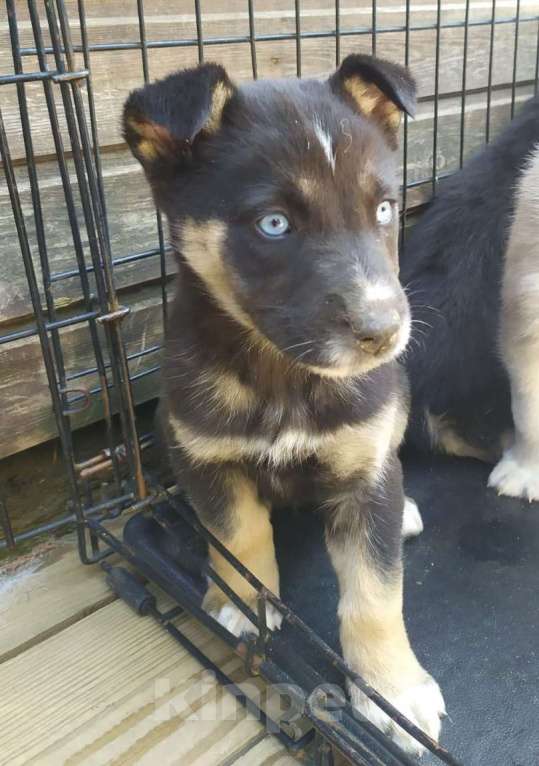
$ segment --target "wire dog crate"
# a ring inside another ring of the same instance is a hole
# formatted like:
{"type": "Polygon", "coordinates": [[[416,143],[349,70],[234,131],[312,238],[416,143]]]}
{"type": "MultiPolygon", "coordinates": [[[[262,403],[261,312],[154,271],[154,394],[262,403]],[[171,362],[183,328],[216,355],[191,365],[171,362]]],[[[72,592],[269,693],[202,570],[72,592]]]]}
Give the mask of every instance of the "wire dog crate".
{"type": "MultiPolygon", "coordinates": [[[[159,614],[151,595],[122,569],[108,565],[109,554],[117,552],[242,654],[249,666],[274,683],[285,683],[298,690],[299,703],[316,731],[318,763],[330,763],[329,742],[358,764],[413,764],[409,757],[342,701],[336,706],[316,663],[337,668],[434,754],[440,763],[457,765],[456,759],[422,733],[346,667],[340,657],[234,559],[196,520],[174,486],[167,485],[145,467],[144,453],[152,443],[152,433],[140,433],[135,402],[156,395],[162,330],[172,272],[166,235],[159,215],[144,208],[146,230],[141,238],[131,217],[127,189],[134,164],[122,166],[110,185],[109,157],[123,150],[118,138],[118,111],[123,101],[120,87],[106,101],[96,85],[96,71],[102,79],[101,57],[121,53],[127,90],[181,65],[207,59],[229,60],[230,74],[256,77],[270,74],[317,75],[327,71],[352,49],[363,49],[411,65],[420,83],[418,122],[404,121],[402,147],[402,237],[409,217],[435,192],[437,183],[463,164],[467,154],[489,139],[525,98],[537,92],[539,73],[539,4],[526,0],[493,0],[489,7],[466,0],[461,4],[416,6],[407,0],[399,7],[377,0],[362,9],[340,0],[329,9],[301,0],[288,3],[233,2],[234,13],[210,12],[210,2],[179,3],[150,25],[144,0],[116,5],[132,15],[101,20],[107,34],[93,36],[97,25],[87,23],[88,0],[6,1],[5,22],[1,22],[6,44],[0,76],[0,125],[0,145],[5,183],[24,271],[29,323],[0,323],[0,349],[18,349],[28,340],[38,341],[72,500],[68,512],[52,521],[16,532],[0,500],[0,547],[14,549],[26,539],[76,523],[81,560],[86,564],[101,562],[113,587],[142,614],[152,614],[248,706],[253,704],[174,627],[174,613],[159,614]],[[259,638],[238,641],[201,609],[197,575],[169,569],[155,555],[161,535],[175,541],[184,558],[193,555],[199,571],[215,580],[245,614],[259,624],[259,638]],[[199,555],[200,540],[213,544],[259,592],[259,614],[253,615],[199,555]],[[266,603],[272,603],[314,653],[316,664],[302,660],[294,643],[268,633],[265,622],[266,603]],[[73,432],[82,423],[100,420],[103,445],[96,455],[80,456],[75,446],[73,432]],[[150,307],[133,295],[140,269],[153,289],[150,307]],[[55,192],[35,147],[46,133],[47,159],[54,164],[55,192]],[[122,539],[111,533],[107,521],[135,512],[122,539]],[[82,362],[71,346],[74,327],[87,351],[82,362]],[[58,227],[67,233],[61,260],[54,257],[58,227]],[[34,120],[37,91],[42,102],[41,122],[34,120]],[[118,237],[118,230],[135,227],[133,240],[118,237]],[[99,141],[103,129],[109,137],[106,152],[99,141]],[[164,27],[179,33],[163,39],[159,32],[164,27]]],[[[303,747],[311,734],[295,740],[275,723],[275,730],[289,747],[303,747]]]]}

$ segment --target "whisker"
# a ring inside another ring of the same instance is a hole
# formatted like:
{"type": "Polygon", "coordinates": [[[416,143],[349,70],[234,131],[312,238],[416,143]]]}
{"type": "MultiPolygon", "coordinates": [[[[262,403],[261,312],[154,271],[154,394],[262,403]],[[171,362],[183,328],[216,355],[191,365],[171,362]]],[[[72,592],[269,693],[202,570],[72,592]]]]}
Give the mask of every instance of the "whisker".
{"type": "Polygon", "coordinates": [[[283,352],[289,351],[293,349],[301,347],[310,344],[312,344],[316,341],[312,340],[307,340],[309,341],[306,341],[294,344],[291,345],[280,350],[283,352]]]}
{"type": "Polygon", "coordinates": [[[270,309],[268,310],[284,311],[287,307],[282,305],[278,305],[266,304],[257,307],[261,310],[265,310],[270,309]]]}
{"type": "Polygon", "coordinates": [[[420,324],[432,329],[432,325],[426,321],[413,318],[412,317],[411,323],[414,324],[420,324]]]}
{"type": "Polygon", "coordinates": [[[296,361],[298,361],[313,350],[313,346],[311,344],[311,346],[299,355],[296,357],[296,361]]]}
{"type": "Polygon", "coordinates": [[[426,304],[417,304],[413,306],[413,308],[418,309],[427,309],[432,311],[443,317],[443,312],[439,309],[433,306],[426,304]]]}

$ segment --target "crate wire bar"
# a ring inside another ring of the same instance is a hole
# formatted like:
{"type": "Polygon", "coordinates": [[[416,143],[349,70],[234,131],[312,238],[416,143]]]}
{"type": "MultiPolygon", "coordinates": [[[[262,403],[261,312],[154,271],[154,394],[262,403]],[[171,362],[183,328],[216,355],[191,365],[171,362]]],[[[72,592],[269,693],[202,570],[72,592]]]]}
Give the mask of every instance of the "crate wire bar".
{"type": "MultiPolygon", "coordinates": [[[[130,308],[121,304],[114,277],[124,266],[149,259],[158,260],[163,322],[166,322],[168,274],[165,260],[169,251],[160,215],[156,211],[155,246],[121,254],[112,253],[91,69],[93,57],[107,51],[140,50],[141,83],[151,81],[149,50],[194,47],[199,62],[206,60],[209,46],[248,45],[253,78],[259,77],[258,44],[289,41],[295,44],[295,72],[301,77],[304,41],[334,38],[336,66],[341,62],[343,37],[356,37],[376,54],[379,35],[404,32],[404,64],[410,64],[411,32],[432,31],[435,36],[434,107],[431,175],[409,180],[409,119],[403,119],[402,238],[409,214],[415,211],[410,192],[421,187],[435,193],[436,184],[448,174],[438,168],[439,115],[441,102],[458,97],[461,106],[458,163],[461,167],[465,158],[466,102],[471,96],[486,95],[485,143],[491,139],[492,94],[511,88],[511,117],[515,110],[517,88],[532,88],[537,93],[539,70],[539,15],[523,15],[520,0],[516,0],[515,15],[502,16],[493,0],[491,19],[471,20],[471,0],[465,0],[464,21],[444,21],[441,0],[436,0],[435,23],[412,24],[411,0],[405,0],[404,25],[382,26],[376,0],[372,0],[371,26],[343,27],[341,0],[334,0],[334,30],[304,30],[301,0],[294,0],[294,31],[257,34],[255,0],[246,0],[248,35],[205,36],[202,0],[194,0],[196,39],[147,39],[144,0],[136,0],[139,40],[90,43],[84,0],[76,3],[76,20],[81,43],[73,43],[66,0],[27,1],[33,44],[20,46],[16,0],[5,0],[14,71],[0,74],[0,86],[16,87],[31,201],[31,223],[22,203],[0,99],[0,154],[35,320],[29,328],[0,333],[0,346],[36,336],[39,340],[64,459],[72,506],[66,515],[15,534],[6,508],[0,500],[0,548],[14,549],[21,541],[76,523],[80,556],[83,563],[101,562],[114,588],[116,574],[106,559],[113,553],[119,553],[239,652],[249,665],[272,683],[287,683],[306,690],[305,678],[323,682],[313,667],[307,667],[295,648],[266,629],[266,604],[271,603],[315,651],[359,688],[443,763],[458,766],[456,759],[415,727],[357,675],[280,600],[264,588],[187,510],[174,489],[162,487],[144,469],[143,452],[152,442],[151,434],[138,434],[132,383],[158,372],[158,362],[140,372],[130,372],[130,363],[146,357],[157,358],[161,343],[127,353],[122,326],[130,308]],[[253,614],[206,563],[202,569],[259,628],[258,639],[237,639],[202,610],[190,588],[176,588],[106,527],[104,522],[128,510],[149,512],[163,528],[168,527],[158,509],[166,501],[200,538],[213,545],[258,592],[258,614],[253,614]],[[68,221],[76,267],[51,271],[38,165],[36,161],[26,84],[40,83],[43,91],[68,221]],[[88,406],[92,398],[100,398],[103,411],[103,450],[87,460],[77,459],[72,432],[72,416],[88,406]],[[463,29],[463,67],[458,89],[440,91],[440,52],[444,30],[463,29]],[[487,86],[468,88],[469,30],[490,27],[487,86]],[[87,328],[95,362],[74,370],[66,369],[62,331],[77,324],[87,328]],[[511,82],[494,84],[495,30],[502,25],[515,25],[511,82]],[[537,25],[535,78],[518,79],[518,37],[523,25],[537,25]],[[57,284],[74,279],[80,286],[81,306],[67,317],[56,308],[54,291],[57,284]],[[95,498],[91,480],[105,470],[110,471],[109,495],[104,499],[95,498]],[[24,71],[27,62],[37,62],[38,71],[24,71]],[[95,375],[99,384],[89,387],[84,381],[95,375]],[[290,672],[290,667],[302,669],[297,679],[290,672]],[[67,143],[60,117],[66,118],[67,143]],[[35,245],[29,233],[29,224],[35,233],[35,245]],[[70,173],[71,162],[75,172],[75,183],[70,173]],[[76,65],[82,53],[83,67],[76,65]]],[[[328,741],[357,764],[412,765],[410,758],[344,701],[339,717],[329,715],[325,700],[304,690],[300,703],[317,733],[317,749],[320,764],[328,741]]],[[[159,613],[148,594],[143,612],[153,616],[226,684],[229,680],[176,629],[170,616],[159,613]]],[[[275,731],[289,747],[299,746],[274,723],[275,731]]],[[[235,686],[232,690],[244,705],[252,705],[235,686]]]]}

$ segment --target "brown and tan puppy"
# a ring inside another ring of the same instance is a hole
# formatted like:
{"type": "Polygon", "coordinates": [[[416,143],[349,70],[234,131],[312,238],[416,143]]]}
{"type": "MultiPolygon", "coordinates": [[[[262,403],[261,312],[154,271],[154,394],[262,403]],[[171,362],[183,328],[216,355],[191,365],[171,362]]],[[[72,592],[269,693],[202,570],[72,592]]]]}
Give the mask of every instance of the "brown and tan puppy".
{"type": "MultiPolygon", "coordinates": [[[[405,376],[396,360],[408,342],[410,327],[409,305],[398,280],[397,135],[401,112],[415,110],[415,86],[409,74],[400,67],[366,56],[349,56],[329,80],[264,81],[236,87],[220,66],[208,64],[176,74],[131,94],[124,111],[124,134],[150,181],[157,205],[169,219],[171,242],[178,255],[179,277],[167,334],[161,407],[175,472],[203,523],[274,593],[280,590],[270,517],[272,506],[296,504],[318,509],[325,519],[327,545],[340,585],[339,612],[343,653],[348,663],[422,729],[437,739],[444,707],[438,685],[419,664],[409,644],[402,613],[401,536],[405,501],[397,452],[406,423],[408,394],[405,376]]],[[[209,587],[204,606],[234,634],[253,627],[214,584],[209,587]]],[[[422,749],[353,687],[353,703],[410,751],[422,749]]],[[[211,565],[246,602],[254,606],[254,590],[212,549],[211,565]]],[[[411,500],[406,506],[408,531],[420,531],[420,516],[411,500]]],[[[271,628],[280,627],[279,614],[270,614],[271,628]]]]}
{"type": "Polygon", "coordinates": [[[502,290],[501,341],[502,357],[509,375],[511,388],[511,406],[514,424],[514,438],[490,476],[489,485],[495,487],[500,494],[526,498],[531,501],[539,501],[539,143],[528,161],[519,181],[516,193],[515,212],[505,257],[502,290]]]}

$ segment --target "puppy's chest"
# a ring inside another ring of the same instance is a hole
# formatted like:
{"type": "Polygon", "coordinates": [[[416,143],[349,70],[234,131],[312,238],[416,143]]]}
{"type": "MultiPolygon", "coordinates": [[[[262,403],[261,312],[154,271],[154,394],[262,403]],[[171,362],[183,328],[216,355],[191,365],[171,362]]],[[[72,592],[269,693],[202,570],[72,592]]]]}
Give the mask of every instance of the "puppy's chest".
{"type": "Polygon", "coordinates": [[[388,391],[387,395],[370,397],[369,402],[354,389],[336,396],[317,396],[311,391],[304,395],[296,390],[286,398],[255,394],[249,402],[245,397],[240,407],[237,396],[227,403],[222,396],[218,407],[208,399],[199,398],[197,406],[190,406],[188,399],[170,401],[171,423],[173,437],[194,462],[241,462],[279,472],[310,462],[328,470],[332,475],[345,477],[359,470],[379,470],[391,445],[399,412],[399,402],[395,392],[388,391]]]}

